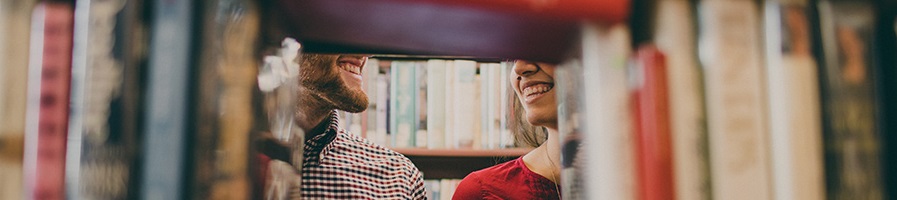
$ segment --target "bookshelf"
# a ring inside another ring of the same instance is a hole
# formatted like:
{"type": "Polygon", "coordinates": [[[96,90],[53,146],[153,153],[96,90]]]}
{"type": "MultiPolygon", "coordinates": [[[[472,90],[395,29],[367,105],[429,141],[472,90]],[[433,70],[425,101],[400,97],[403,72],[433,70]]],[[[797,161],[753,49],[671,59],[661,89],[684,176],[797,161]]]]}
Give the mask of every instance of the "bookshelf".
{"type": "Polygon", "coordinates": [[[518,148],[487,150],[465,149],[432,149],[410,148],[395,148],[394,150],[405,155],[420,169],[427,179],[461,179],[471,172],[501,163],[515,159],[523,155],[532,150],[528,148],[518,148]]]}

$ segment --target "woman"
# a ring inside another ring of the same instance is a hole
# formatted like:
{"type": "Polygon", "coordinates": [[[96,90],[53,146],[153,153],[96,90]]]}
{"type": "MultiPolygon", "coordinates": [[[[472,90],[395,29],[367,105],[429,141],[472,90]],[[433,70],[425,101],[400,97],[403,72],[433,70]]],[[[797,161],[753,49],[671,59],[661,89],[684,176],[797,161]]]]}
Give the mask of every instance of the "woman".
{"type": "Polygon", "coordinates": [[[515,102],[521,104],[524,111],[523,117],[530,125],[543,127],[547,132],[547,139],[544,133],[539,134],[540,131],[528,131],[522,126],[515,131],[515,136],[518,143],[523,143],[537,147],[525,155],[517,159],[471,173],[461,181],[456,189],[453,199],[560,199],[560,188],[557,184],[560,176],[560,146],[559,141],[557,103],[554,87],[555,83],[555,65],[540,62],[516,61],[510,77],[512,87],[519,101],[515,102]]]}

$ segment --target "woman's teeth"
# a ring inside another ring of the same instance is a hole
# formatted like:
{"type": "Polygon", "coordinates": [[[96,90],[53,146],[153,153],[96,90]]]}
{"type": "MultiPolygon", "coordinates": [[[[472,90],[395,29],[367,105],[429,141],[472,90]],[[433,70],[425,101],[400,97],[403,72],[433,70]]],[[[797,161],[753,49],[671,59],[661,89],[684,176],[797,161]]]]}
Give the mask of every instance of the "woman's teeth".
{"type": "Polygon", "coordinates": [[[342,69],[354,74],[361,74],[360,67],[358,66],[347,63],[340,63],[338,66],[342,69]]]}
{"type": "Polygon", "coordinates": [[[535,85],[525,88],[523,92],[525,96],[528,96],[536,94],[541,94],[550,91],[552,88],[552,86],[547,84],[539,84],[535,85]]]}

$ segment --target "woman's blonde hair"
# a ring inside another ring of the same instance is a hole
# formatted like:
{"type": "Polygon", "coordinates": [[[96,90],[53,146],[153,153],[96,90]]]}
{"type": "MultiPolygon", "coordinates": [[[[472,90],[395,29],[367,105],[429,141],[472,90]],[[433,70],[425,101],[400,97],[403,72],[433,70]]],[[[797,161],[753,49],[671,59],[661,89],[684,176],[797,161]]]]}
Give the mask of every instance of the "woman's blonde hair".
{"type": "Polygon", "coordinates": [[[524,109],[522,104],[513,89],[509,89],[509,99],[511,100],[510,105],[509,120],[508,126],[514,138],[515,145],[519,147],[537,147],[547,140],[547,132],[544,127],[534,126],[526,120],[526,112],[524,109]]]}

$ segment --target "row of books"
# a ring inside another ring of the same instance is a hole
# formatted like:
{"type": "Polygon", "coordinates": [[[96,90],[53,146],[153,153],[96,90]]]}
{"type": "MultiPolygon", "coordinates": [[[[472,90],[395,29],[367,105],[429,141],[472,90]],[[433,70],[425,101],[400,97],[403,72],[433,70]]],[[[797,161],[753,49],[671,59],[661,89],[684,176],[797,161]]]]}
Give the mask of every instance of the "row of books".
{"type": "Polygon", "coordinates": [[[389,60],[389,58],[373,58],[365,66],[365,91],[368,96],[370,104],[365,112],[355,114],[351,113],[342,113],[342,120],[351,132],[361,135],[376,143],[389,147],[402,148],[457,149],[492,149],[512,147],[515,145],[508,129],[508,122],[511,111],[509,101],[516,100],[507,78],[511,63],[498,63],[478,62],[471,60],[451,60],[435,59],[414,61],[410,60],[389,60]]]}
{"type": "Polygon", "coordinates": [[[208,1],[200,2],[177,0],[48,1],[17,0],[0,2],[0,102],[0,181],[0,199],[217,199],[224,198],[249,199],[258,185],[252,184],[252,133],[265,128],[253,122],[265,116],[254,112],[253,98],[257,96],[256,73],[260,60],[255,51],[260,45],[260,15],[255,1],[208,1]]]}
{"type": "Polygon", "coordinates": [[[461,179],[428,179],[423,181],[428,192],[427,199],[432,200],[451,200],[454,194],[454,191],[461,179]]]}
{"type": "Polygon", "coordinates": [[[633,17],[627,25],[586,24],[578,53],[558,68],[559,121],[564,146],[562,182],[565,199],[778,199],[889,199],[897,197],[895,121],[895,85],[895,54],[897,50],[894,1],[786,0],[753,1],[749,0],[635,1],[633,17]]]}

